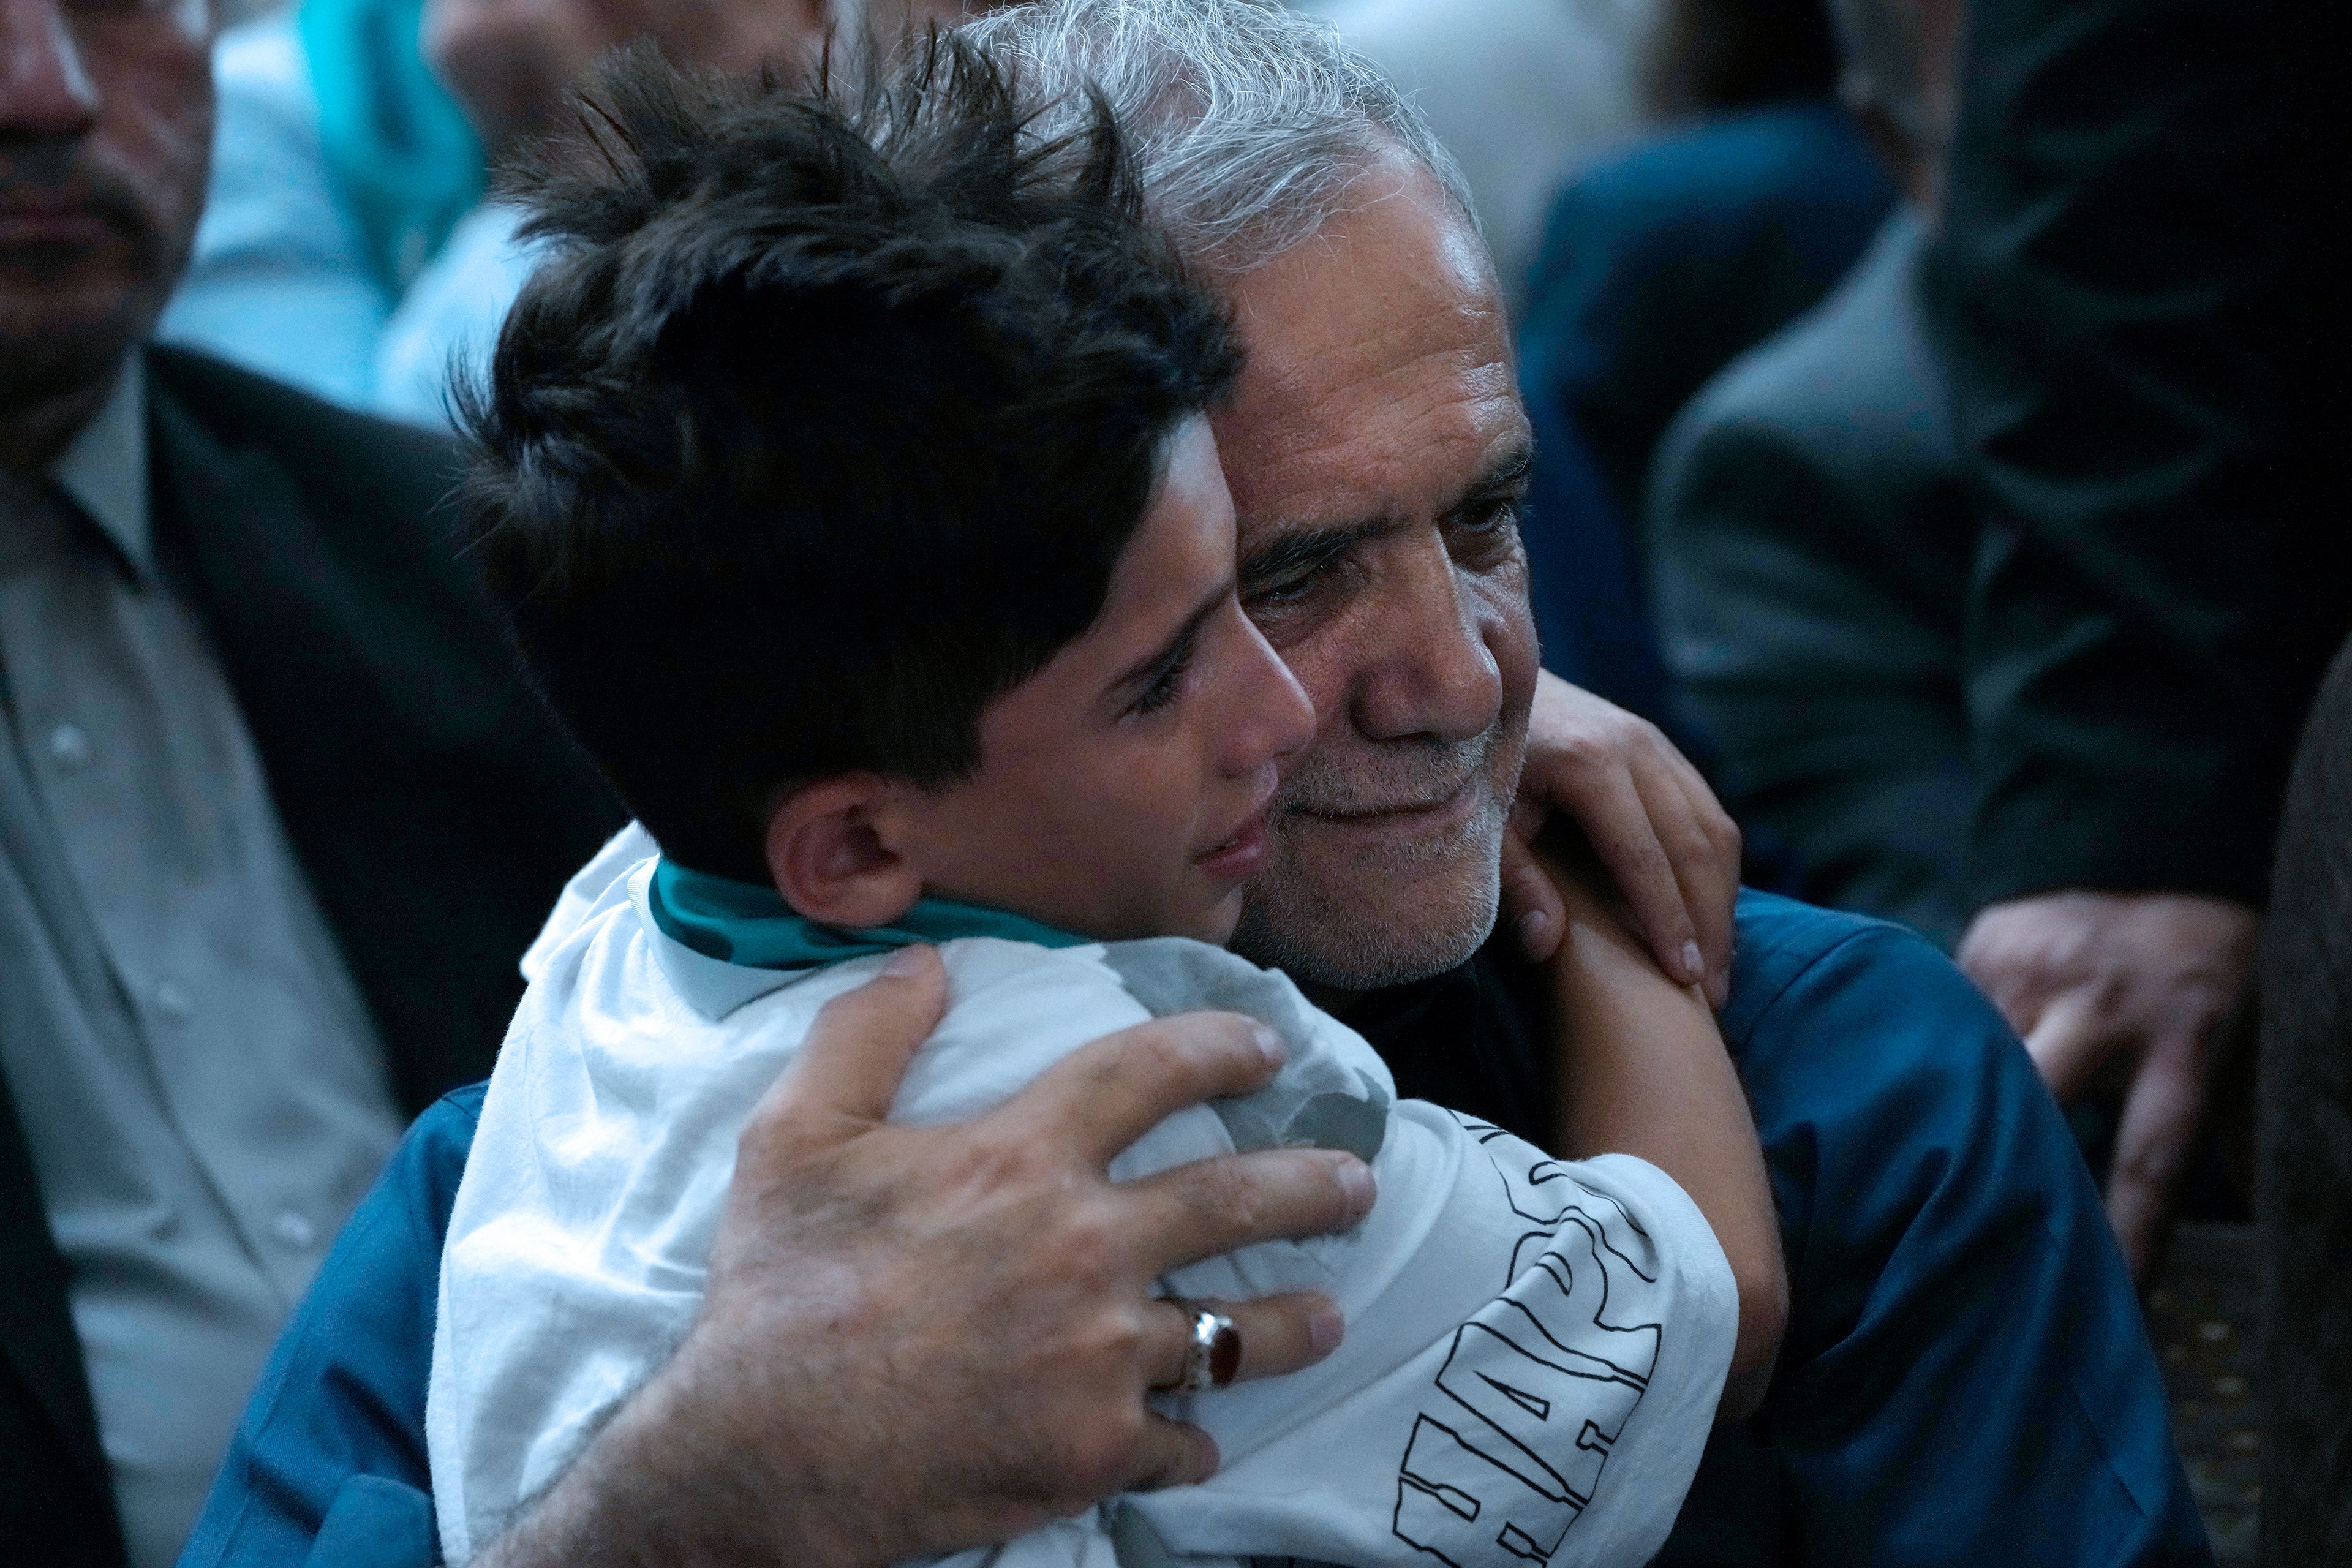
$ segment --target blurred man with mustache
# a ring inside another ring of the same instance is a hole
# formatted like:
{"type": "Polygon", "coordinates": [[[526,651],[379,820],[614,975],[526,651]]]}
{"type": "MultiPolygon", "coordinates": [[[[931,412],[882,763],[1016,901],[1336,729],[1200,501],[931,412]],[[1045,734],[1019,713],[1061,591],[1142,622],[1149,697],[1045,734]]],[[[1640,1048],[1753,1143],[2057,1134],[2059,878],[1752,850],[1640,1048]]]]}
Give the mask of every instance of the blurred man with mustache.
{"type": "Polygon", "coordinates": [[[453,469],[443,446],[346,416],[214,363],[142,347],[189,252],[213,132],[206,0],[5,0],[0,11],[0,1531],[24,1562],[163,1563],[173,1557],[277,1327],[414,1111],[494,1042],[511,992],[510,952],[610,808],[514,689],[502,645],[426,518],[453,469]],[[381,901],[376,889],[421,855],[453,900],[471,882],[464,915],[381,901]]]}
{"type": "Polygon", "coordinates": [[[0,393],[12,415],[1,450],[12,470],[51,459],[110,395],[120,353],[152,323],[186,256],[211,131],[209,95],[186,79],[190,55],[200,58],[208,29],[204,4],[187,0],[107,26],[132,36],[132,47],[71,70],[10,60],[10,121],[0,151],[6,180],[0,204],[0,255],[7,269],[0,304],[11,350],[0,368],[0,393]],[[163,87],[132,114],[117,111],[101,140],[80,135],[96,110],[91,100],[115,83],[133,79],[163,87]],[[115,79],[92,79],[93,68],[115,79]]]}

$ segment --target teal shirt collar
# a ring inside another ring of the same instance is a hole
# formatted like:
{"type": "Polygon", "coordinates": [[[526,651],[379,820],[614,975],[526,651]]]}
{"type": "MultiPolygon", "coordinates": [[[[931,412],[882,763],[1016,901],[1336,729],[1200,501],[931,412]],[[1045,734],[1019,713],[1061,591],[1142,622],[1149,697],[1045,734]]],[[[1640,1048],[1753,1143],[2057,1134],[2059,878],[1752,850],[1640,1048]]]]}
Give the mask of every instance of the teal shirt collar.
{"type": "Polygon", "coordinates": [[[748,883],[686,868],[665,858],[658,861],[646,889],[648,910],[659,931],[698,954],[738,966],[781,971],[801,970],[856,959],[918,943],[938,944],[958,938],[985,936],[1060,949],[1086,945],[1091,941],[1010,912],[935,898],[921,898],[895,926],[854,930],[821,924],[794,913],[772,887],[748,883]]]}

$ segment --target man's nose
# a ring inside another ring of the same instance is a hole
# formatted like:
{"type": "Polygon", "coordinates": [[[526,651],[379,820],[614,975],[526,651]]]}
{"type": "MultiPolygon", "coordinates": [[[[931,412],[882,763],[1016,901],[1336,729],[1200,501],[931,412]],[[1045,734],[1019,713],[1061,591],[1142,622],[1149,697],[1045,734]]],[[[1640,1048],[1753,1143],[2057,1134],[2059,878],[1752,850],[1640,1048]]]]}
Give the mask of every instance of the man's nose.
{"type": "Polygon", "coordinates": [[[1484,636],[1483,611],[1476,596],[1465,592],[1457,570],[1442,539],[1434,535],[1393,557],[1379,604],[1364,623],[1368,647],[1349,698],[1355,727],[1369,740],[1386,741],[1424,736],[1445,742],[1474,740],[1496,723],[1504,698],[1501,672],[1484,636]]]}
{"type": "Polygon", "coordinates": [[[58,0],[0,0],[0,139],[72,136],[88,129],[97,115],[99,96],[82,60],[78,40],[58,0]]]}

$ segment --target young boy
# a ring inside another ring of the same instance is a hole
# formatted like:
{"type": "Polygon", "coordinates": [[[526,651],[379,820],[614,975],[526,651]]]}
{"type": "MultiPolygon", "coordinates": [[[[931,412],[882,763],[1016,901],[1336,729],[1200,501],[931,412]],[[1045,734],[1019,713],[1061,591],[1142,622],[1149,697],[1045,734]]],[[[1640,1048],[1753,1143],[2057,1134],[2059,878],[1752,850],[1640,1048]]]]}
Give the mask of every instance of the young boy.
{"type": "MultiPolygon", "coordinates": [[[[1283,763],[1312,733],[1308,704],[1235,599],[1234,517],[1205,419],[1239,365],[1228,324],[1139,219],[1112,129],[1045,148],[1024,132],[1001,75],[965,47],[944,43],[857,109],[760,89],[688,86],[641,59],[607,76],[575,143],[526,193],[559,252],[523,292],[466,421],[481,449],[467,500],[480,555],[538,685],[640,819],[577,879],[525,964],[531,982],[494,1076],[446,1240],[426,1426],[446,1560],[461,1564],[561,1471],[692,1321],[742,1123],[829,999],[860,984],[908,943],[938,943],[951,1001],[892,1108],[905,1121],[962,1118],[1000,1101],[1076,1046],[1158,1013],[1223,1006],[1269,1024],[1286,1065],[1265,1090],[1170,1118],[1113,1165],[1129,1178],[1239,1147],[1345,1147],[1372,1163],[1382,1196],[1350,1235],[1250,1248],[1171,1274],[1169,1295],[1213,1300],[1314,1288],[1339,1302],[1349,1332],[1318,1367],[1181,1405],[1218,1441],[1224,1468],[1207,1485],[1123,1500],[998,1549],[1023,1565],[1272,1555],[1347,1563],[1643,1563],[1670,1527],[1722,1395],[1742,1303],[1726,1247],[1747,1254],[1771,1227],[1752,1137],[1717,1044],[1695,1142],[1747,1173],[1746,1202],[1701,1206],[1657,1166],[1620,1154],[1562,1165],[1494,1129],[1406,1101],[1370,1047],[1280,978],[1225,953],[1283,763]]],[[[1231,1376],[1206,1310],[1188,1391],[1231,1376]]]]}

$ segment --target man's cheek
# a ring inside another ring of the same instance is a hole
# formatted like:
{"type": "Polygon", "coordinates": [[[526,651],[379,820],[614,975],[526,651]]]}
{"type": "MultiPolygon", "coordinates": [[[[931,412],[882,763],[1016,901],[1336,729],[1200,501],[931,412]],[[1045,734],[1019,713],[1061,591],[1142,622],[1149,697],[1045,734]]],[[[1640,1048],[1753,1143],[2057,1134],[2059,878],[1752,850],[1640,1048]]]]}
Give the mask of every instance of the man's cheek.
{"type": "Polygon", "coordinates": [[[1338,732],[1347,722],[1345,700],[1356,655],[1344,623],[1328,617],[1311,627],[1276,626],[1275,632],[1260,628],[1307,696],[1316,716],[1317,742],[1338,732]],[[1287,637],[1276,637],[1276,632],[1287,632],[1287,637]]]}
{"type": "Polygon", "coordinates": [[[1539,645],[1528,592],[1528,580],[1523,558],[1512,570],[1481,576],[1476,586],[1487,643],[1507,691],[1507,714],[1521,719],[1531,703],[1539,666],[1539,645]]]}
{"type": "Polygon", "coordinates": [[[1248,899],[1270,909],[1297,910],[1304,901],[1320,902],[1328,885],[1336,879],[1331,860],[1332,845],[1319,842],[1311,820],[1277,812],[1271,823],[1271,851],[1265,867],[1248,886],[1248,899]]]}

